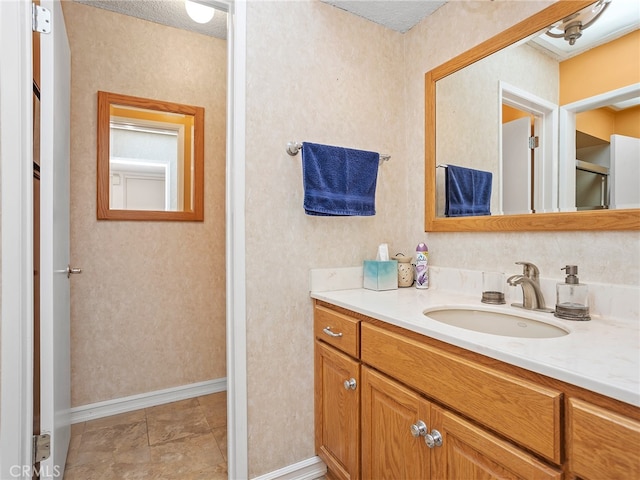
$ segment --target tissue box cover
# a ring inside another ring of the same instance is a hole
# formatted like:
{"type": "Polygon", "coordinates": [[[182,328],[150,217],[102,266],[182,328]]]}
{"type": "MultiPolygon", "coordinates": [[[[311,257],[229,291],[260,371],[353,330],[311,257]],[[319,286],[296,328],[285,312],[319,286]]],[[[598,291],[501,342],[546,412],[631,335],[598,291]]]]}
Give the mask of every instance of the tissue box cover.
{"type": "Polygon", "coordinates": [[[389,290],[398,288],[398,279],[397,260],[382,261],[374,260],[365,260],[363,268],[364,272],[364,277],[363,286],[365,289],[378,290],[389,290]]]}

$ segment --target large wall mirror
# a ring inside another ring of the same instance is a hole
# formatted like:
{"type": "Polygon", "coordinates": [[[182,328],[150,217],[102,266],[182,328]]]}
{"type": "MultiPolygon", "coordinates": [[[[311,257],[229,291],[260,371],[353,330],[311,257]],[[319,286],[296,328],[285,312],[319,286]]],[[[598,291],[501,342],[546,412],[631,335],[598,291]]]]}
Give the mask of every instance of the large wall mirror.
{"type": "Polygon", "coordinates": [[[640,62],[638,55],[640,40],[638,9],[624,0],[572,1],[559,2],[427,73],[425,81],[426,135],[425,156],[426,180],[425,231],[607,230],[640,230],[640,62]],[[491,207],[485,214],[451,215],[450,202],[467,201],[472,195],[450,195],[456,185],[450,166],[460,166],[480,175],[489,175],[491,190],[480,192],[491,207]],[[608,17],[626,6],[633,8],[621,15],[632,18],[630,25],[614,28],[614,33],[600,33],[600,26],[607,27],[608,17]],[[582,31],[576,31],[576,22],[583,22],[582,31]],[[599,37],[598,46],[592,42],[589,36],[599,37]],[[604,68],[601,61],[609,62],[610,68],[604,68]]]}
{"type": "Polygon", "coordinates": [[[105,92],[98,92],[98,106],[97,211],[98,219],[123,220],[170,220],[203,221],[204,108],[105,92]]]}

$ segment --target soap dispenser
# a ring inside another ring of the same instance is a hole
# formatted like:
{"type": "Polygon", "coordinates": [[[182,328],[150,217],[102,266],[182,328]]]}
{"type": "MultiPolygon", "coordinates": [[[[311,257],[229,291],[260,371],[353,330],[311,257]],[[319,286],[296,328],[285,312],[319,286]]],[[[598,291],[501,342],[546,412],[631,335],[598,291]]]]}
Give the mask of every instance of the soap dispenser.
{"type": "Polygon", "coordinates": [[[566,278],[564,283],[558,283],[556,287],[556,305],[554,315],[559,318],[570,320],[582,320],[580,321],[590,320],[588,302],[588,286],[584,284],[580,284],[577,276],[578,268],[576,265],[568,265],[560,270],[566,270],[566,278]]]}

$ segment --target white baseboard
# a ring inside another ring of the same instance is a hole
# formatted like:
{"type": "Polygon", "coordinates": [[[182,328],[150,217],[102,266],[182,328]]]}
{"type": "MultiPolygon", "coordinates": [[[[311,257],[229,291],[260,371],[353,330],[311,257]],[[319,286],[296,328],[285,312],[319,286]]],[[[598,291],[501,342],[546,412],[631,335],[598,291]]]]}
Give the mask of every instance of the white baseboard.
{"type": "Polygon", "coordinates": [[[227,387],[226,377],[218,379],[206,381],[125,397],[71,408],[71,423],[77,423],[163,404],[209,394],[226,391],[227,387]]]}
{"type": "Polygon", "coordinates": [[[297,463],[255,478],[252,480],[314,480],[326,474],[327,469],[325,463],[318,457],[316,456],[297,463]]]}

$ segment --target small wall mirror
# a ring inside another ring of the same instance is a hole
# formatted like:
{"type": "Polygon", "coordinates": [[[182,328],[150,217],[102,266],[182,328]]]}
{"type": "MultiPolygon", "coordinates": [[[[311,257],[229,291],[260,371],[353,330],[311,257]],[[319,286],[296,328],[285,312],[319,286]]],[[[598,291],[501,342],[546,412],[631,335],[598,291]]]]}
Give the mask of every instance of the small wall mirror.
{"type": "Polygon", "coordinates": [[[169,220],[202,221],[204,217],[203,175],[204,157],[204,109],[200,107],[173,103],[105,92],[98,92],[98,104],[97,213],[98,219],[123,220],[169,220]]]}
{"type": "Polygon", "coordinates": [[[425,85],[426,231],[591,230],[640,229],[640,197],[636,184],[640,165],[638,158],[640,106],[633,106],[615,114],[606,113],[610,125],[614,117],[616,128],[601,134],[585,126],[581,113],[630,100],[640,104],[640,78],[637,67],[638,8],[617,15],[628,21],[628,26],[616,26],[615,33],[606,35],[598,29],[608,23],[607,17],[630,5],[616,0],[568,1],[560,0],[537,14],[427,73],[425,85]],[[445,183],[448,165],[455,165],[492,174],[489,215],[456,217],[445,214],[448,208],[445,183]],[[593,16],[598,11],[601,15],[575,39],[551,39],[546,32],[569,31],[569,25],[582,13],[593,16]],[[612,150],[628,137],[632,145],[614,158],[595,153],[584,132],[605,138],[606,148],[599,146],[599,150],[612,150]],[[603,36],[608,50],[600,55],[612,64],[606,67],[594,57],[604,51],[603,36]],[[591,34],[597,43],[586,44],[591,34]]]}

